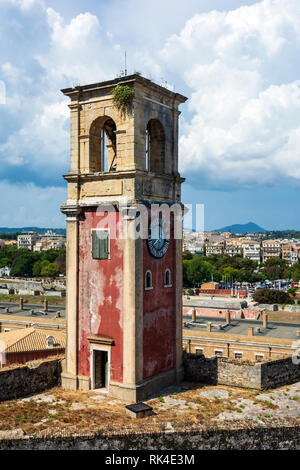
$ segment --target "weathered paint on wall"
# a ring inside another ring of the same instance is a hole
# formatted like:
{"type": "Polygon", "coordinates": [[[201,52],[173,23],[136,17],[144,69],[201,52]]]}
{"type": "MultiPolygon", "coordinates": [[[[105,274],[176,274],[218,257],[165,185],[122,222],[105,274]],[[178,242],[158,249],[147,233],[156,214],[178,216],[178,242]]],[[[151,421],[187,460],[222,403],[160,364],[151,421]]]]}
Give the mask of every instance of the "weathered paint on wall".
{"type": "Polygon", "coordinates": [[[175,367],[175,295],[174,274],[175,270],[174,257],[174,251],[173,228],[171,225],[170,236],[170,242],[168,250],[164,257],[160,259],[156,259],[149,253],[146,240],[144,241],[143,252],[143,265],[144,279],[147,270],[151,270],[153,289],[149,290],[144,290],[143,303],[144,318],[143,339],[143,353],[144,357],[143,374],[144,379],[169,370],[175,367]],[[164,272],[168,267],[171,272],[171,279],[172,287],[164,287],[164,272]]]}
{"type": "Polygon", "coordinates": [[[13,364],[22,364],[31,361],[45,358],[46,359],[50,357],[51,356],[56,356],[60,354],[64,353],[65,349],[47,349],[49,350],[35,351],[31,351],[19,353],[7,353],[5,356],[5,361],[4,366],[9,366],[13,364]]]}
{"type": "Polygon", "coordinates": [[[235,297],[246,298],[247,296],[247,290],[233,291],[233,296],[232,294],[232,290],[230,289],[204,289],[200,288],[202,289],[195,289],[197,295],[207,294],[212,295],[217,295],[235,297]]]}
{"type": "MultiPolygon", "coordinates": [[[[216,317],[225,319],[226,313],[229,310],[226,308],[222,308],[200,307],[195,307],[196,313],[198,318],[205,317],[216,317]]],[[[256,319],[258,314],[261,312],[257,309],[247,309],[243,308],[241,314],[239,310],[234,310],[230,309],[231,319],[239,318],[252,319],[256,319]]],[[[187,306],[189,307],[183,307],[183,315],[192,316],[193,307],[187,306]]]]}
{"type": "Polygon", "coordinates": [[[78,320],[79,326],[78,370],[78,374],[84,376],[90,376],[90,344],[87,338],[90,335],[106,335],[112,337],[114,341],[111,351],[110,379],[121,383],[123,379],[123,344],[122,327],[123,321],[122,317],[123,263],[123,240],[118,237],[112,237],[116,222],[118,231],[120,226],[122,216],[119,212],[115,213],[115,219],[96,212],[96,209],[90,208],[85,210],[79,224],[79,316],[78,320]],[[107,260],[97,260],[92,258],[92,229],[99,228],[101,223],[101,228],[107,228],[111,229],[110,246],[111,257],[107,260]]]}

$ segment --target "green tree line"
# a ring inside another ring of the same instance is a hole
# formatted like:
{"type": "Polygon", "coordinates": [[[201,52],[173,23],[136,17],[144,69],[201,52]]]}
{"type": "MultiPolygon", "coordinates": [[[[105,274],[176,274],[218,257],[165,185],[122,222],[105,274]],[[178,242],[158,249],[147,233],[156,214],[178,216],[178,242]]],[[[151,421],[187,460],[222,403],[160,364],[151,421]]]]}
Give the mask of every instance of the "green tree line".
{"type": "Polygon", "coordinates": [[[7,266],[11,268],[11,276],[26,277],[53,277],[59,274],[65,274],[66,270],[66,250],[62,248],[49,250],[40,252],[34,252],[24,249],[19,249],[15,246],[11,245],[0,249],[0,268],[7,266]]]}
{"type": "Polygon", "coordinates": [[[238,256],[231,257],[227,254],[215,255],[204,257],[200,255],[194,255],[188,252],[183,254],[183,283],[184,287],[194,287],[199,285],[204,282],[209,282],[213,278],[216,282],[229,280],[233,280],[239,282],[261,282],[265,280],[288,279],[295,281],[300,281],[300,263],[296,263],[290,268],[286,261],[279,258],[268,259],[265,264],[259,264],[249,259],[238,256]]]}

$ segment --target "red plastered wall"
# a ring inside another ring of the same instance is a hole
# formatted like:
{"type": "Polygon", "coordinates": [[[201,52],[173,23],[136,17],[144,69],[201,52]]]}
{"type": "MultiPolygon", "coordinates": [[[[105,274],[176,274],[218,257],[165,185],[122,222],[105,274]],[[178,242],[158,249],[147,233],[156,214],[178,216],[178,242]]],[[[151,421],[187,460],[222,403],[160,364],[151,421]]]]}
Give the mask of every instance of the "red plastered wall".
{"type": "Polygon", "coordinates": [[[90,376],[90,344],[87,337],[92,334],[106,335],[113,338],[114,344],[111,348],[111,361],[110,378],[115,381],[123,382],[123,338],[122,325],[123,321],[122,314],[123,268],[123,241],[117,236],[122,215],[117,211],[115,217],[97,213],[95,209],[87,209],[79,223],[79,303],[78,374],[84,376],[90,376]],[[91,232],[93,228],[99,228],[99,223],[104,228],[110,228],[110,260],[96,260],[92,258],[92,237],[91,232]]]}
{"type": "Polygon", "coordinates": [[[143,243],[143,269],[144,281],[146,271],[151,269],[152,275],[153,290],[144,290],[143,299],[143,317],[144,321],[143,334],[143,375],[144,379],[169,370],[175,367],[175,279],[174,275],[175,263],[175,253],[173,235],[173,223],[170,232],[171,236],[168,250],[164,257],[160,259],[154,258],[149,252],[146,240],[143,243]],[[168,267],[171,271],[171,275],[172,287],[164,288],[164,272],[168,267]]]}

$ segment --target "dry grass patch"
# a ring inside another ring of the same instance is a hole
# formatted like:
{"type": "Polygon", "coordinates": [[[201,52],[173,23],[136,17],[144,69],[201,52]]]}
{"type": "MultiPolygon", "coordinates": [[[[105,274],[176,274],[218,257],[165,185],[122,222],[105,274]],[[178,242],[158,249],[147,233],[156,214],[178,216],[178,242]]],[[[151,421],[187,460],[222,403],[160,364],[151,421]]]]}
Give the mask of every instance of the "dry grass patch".
{"type": "MultiPolygon", "coordinates": [[[[100,432],[104,434],[123,434],[128,432],[147,433],[163,431],[170,422],[175,431],[197,429],[201,426],[209,424],[221,413],[225,412],[236,411],[237,405],[234,401],[244,398],[253,400],[259,392],[221,386],[212,386],[186,383],[181,386],[180,391],[157,397],[146,402],[153,407],[154,415],[140,420],[133,420],[126,415],[125,403],[115,399],[92,392],[67,391],[57,387],[42,394],[45,400],[38,403],[34,397],[25,401],[20,400],[12,400],[0,403],[0,430],[22,429],[28,435],[35,434],[49,436],[67,433],[71,435],[79,433],[89,435],[100,432]],[[202,391],[227,391],[228,398],[209,398],[200,395],[202,391]],[[92,400],[95,396],[99,396],[102,401],[92,400]]],[[[262,407],[262,412],[276,408],[276,405],[257,400],[262,407]]]]}

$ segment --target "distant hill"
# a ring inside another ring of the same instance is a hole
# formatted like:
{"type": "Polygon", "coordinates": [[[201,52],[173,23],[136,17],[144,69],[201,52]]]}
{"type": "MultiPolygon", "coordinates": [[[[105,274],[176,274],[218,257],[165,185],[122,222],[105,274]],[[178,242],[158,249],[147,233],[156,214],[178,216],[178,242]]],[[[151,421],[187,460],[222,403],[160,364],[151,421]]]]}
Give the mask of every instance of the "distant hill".
{"type": "Polygon", "coordinates": [[[56,233],[62,235],[66,235],[66,229],[62,228],[49,228],[29,227],[17,227],[19,228],[11,227],[0,227],[0,234],[3,233],[12,233],[21,232],[34,231],[38,233],[39,234],[44,234],[46,231],[51,230],[56,233]]]}
{"type": "Polygon", "coordinates": [[[221,232],[242,233],[240,234],[251,233],[263,233],[267,232],[266,230],[256,224],[252,222],[248,222],[250,223],[242,224],[236,224],[228,226],[214,230],[214,231],[221,232]]]}

